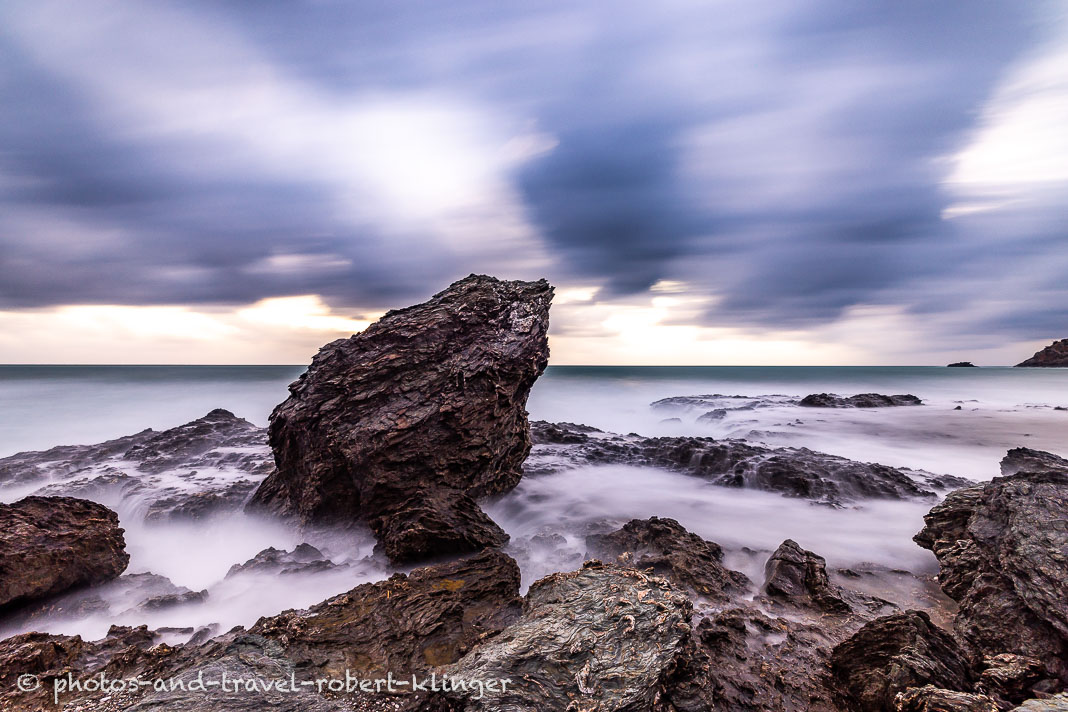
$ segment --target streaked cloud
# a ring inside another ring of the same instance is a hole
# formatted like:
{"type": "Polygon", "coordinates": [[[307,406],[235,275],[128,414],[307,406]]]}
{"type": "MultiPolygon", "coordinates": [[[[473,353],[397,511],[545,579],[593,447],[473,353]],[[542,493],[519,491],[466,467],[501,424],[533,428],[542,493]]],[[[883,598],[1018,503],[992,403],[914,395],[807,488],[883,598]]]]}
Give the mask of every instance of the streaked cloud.
{"type": "MultiPolygon", "coordinates": [[[[550,278],[559,287],[553,334],[557,361],[786,362],[871,362],[868,340],[884,328],[910,334],[895,359],[936,358],[959,347],[996,356],[1004,344],[1027,344],[1063,335],[1068,311],[1068,252],[1064,251],[1068,112],[1068,21],[1057,3],[795,2],[540,3],[536,6],[466,0],[456,3],[324,2],[277,4],[41,0],[0,7],[0,306],[7,326],[26,338],[3,341],[2,360],[50,360],[56,344],[41,324],[70,329],[80,313],[91,333],[108,327],[145,343],[145,358],[155,357],[151,324],[166,324],[173,349],[211,338],[213,359],[282,360],[389,308],[421,300],[467,272],[550,278]],[[249,355],[255,328],[274,359],[249,355]]],[[[108,351],[66,344],[70,360],[108,351]]]]}

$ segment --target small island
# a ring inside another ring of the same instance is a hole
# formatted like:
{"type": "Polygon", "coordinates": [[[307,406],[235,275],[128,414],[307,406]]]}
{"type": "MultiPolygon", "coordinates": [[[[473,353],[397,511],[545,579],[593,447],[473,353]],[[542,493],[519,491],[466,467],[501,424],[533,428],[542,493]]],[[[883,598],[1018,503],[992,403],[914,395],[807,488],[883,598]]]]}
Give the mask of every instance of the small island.
{"type": "Polygon", "coordinates": [[[956,362],[948,364],[947,367],[977,367],[969,361],[962,361],[960,362],[956,362]]]}
{"type": "Polygon", "coordinates": [[[1030,358],[1016,365],[1016,367],[1068,367],[1068,339],[1061,339],[1052,343],[1052,344],[1037,352],[1030,358]]]}

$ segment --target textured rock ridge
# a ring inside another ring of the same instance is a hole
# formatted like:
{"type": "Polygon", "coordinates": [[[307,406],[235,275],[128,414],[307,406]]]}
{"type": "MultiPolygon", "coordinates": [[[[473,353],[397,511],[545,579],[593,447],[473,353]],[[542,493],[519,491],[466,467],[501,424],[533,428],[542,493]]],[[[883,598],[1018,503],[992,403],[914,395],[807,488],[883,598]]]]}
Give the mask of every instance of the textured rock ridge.
{"type": "Polygon", "coordinates": [[[650,710],[657,699],[660,685],[672,669],[690,631],[691,602],[666,581],[632,569],[607,566],[591,560],[580,571],[554,574],[533,584],[525,602],[523,617],[489,642],[476,648],[449,670],[461,679],[509,679],[513,683],[505,692],[476,699],[468,694],[465,709],[469,712],[508,710],[512,712],[539,712],[543,710],[595,710],[599,712],[650,710]]]}
{"type": "Polygon", "coordinates": [[[531,444],[525,404],[531,387],[548,362],[548,315],[553,289],[547,282],[504,281],[471,274],[422,304],[390,312],[360,334],[328,344],[315,356],[307,372],[290,386],[291,396],[274,410],[268,432],[278,468],[255,493],[252,506],[298,517],[303,523],[368,521],[395,561],[498,545],[505,534],[485,518],[470,498],[505,492],[517,485],[531,444]],[[442,540],[443,534],[457,525],[475,525],[460,536],[442,540]]]}
{"type": "Polygon", "coordinates": [[[124,531],[118,525],[118,516],[108,508],[89,501],[64,497],[35,497],[28,497],[10,505],[0,504],[0,609],[8,608],[60,593],[76,587],[104,582],[118,577],[129,564],[129,556],[125,551],[124,531]]]}
{"type": "Polygon", "coordinates": [[[894,712],[896,696],[912,687],[932,685],[936,688],[970,692],[972,684],[967,656],[950,634],[934,625],[927,614],[921,611],[906,611],[902,613],[876,619],[866,624],[850,638],[834,648],[830,660],[832,675],[848,708],[864,712],[894,712]]]}
{"type": "Polygon", "coordinates": [[[1030,358],[1016,365],[1016,367],[1068,367],[1068,339],[1061,339],[1052,343],[1052,344],[1037,352],[1030,358]]]}
{"type": "Polygon", "coordinates": [[[674,519],[653,517],[645,520],[634,519],[615,532],[591,535],[586,538],[589,558],[618,559],[639,569],[647,569],[693,591],[700,596],[715,601],[725,601],[744,593],[751,584],[744,574],[728,569],[722,564],[723,552],[718,544],[707,541],[685,529],[674,519]]]}
{"type": "Polygon", "coordinates": [[[1013,450],[1002,465],[1014,474],[993,479],[988,483],[953,492],[925,517],[925,527],[914,539],[937,556],[941,569],[939,580],[944,591],[960,605],[954,626],[963,639],[979,652],[990,656],[1008,652],[1041,660],[1060,678],[1068,682],[1068,604],[1064,594],[1068,573],[1068,468],[1057,469],[1059,457],[1037,451],[1013,450]],[[1021,468],[1039,468],[1035,471],[1015,471],[1021,468]]]}

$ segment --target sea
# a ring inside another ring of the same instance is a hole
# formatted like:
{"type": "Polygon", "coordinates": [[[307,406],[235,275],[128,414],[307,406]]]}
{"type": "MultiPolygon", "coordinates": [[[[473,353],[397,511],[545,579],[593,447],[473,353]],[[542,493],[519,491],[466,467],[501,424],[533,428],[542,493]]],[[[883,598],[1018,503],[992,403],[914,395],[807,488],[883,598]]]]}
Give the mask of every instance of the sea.
{"type": "MultiPolygon", "coordinates": [[[[898,367],[646,367],[550,366],[534,386],[527,405],[532,419],[586,424],[609,432],[742,438],[771,446],[805,447],[846,457],[984,481],[999,474],[999,461],[1010,447],[1032,447],[1068,457],[1068,369],[898,367]],[[856,394],[915,394],[925,405],[870,409],[815,409],[799,407],[796,400],[813,393],[856,394]],[[660,402],[686,395],[691,400],[660,402]]],[[[759,580],[764,559],[787,537],[827,558],[829,567],[884,566],[930,575],[938,570],[932,555],[911,541],[933,501],[868,501],[837,509],[769,493],[716,487],[697,477],[646,467],[590,464],[549,475],[525,477],[514,491],[483,504],[486,512],[513,537],[507,550],[521,563],[524,587],[545,574],[582,565],[585,535],[640,517],[670,517],[727,550],[727,563],[759,580]]],[[[156,612],[130,610],[80,619],[34,620],[33,629],[98,637],[113,623],[177,627],[252,625],[259,616],[311,605],[360,583],[388,577],[394,569],[371,555],[374,543],[367,534],[313,533],[239,514],[193,525],[148,525],[136,519],[134,503],[117,505],[131,555],[130,573],[153,572],[191,589],[210,592],[204,603],[156,612]],[[289,550],[304,540],[315,545],[343,568],[299,582],[272,577],[240,583],[225,572],[268,546],[289,550]]],[[[215,408],[224,408],[258,425],[266,425],[272,408],[287,397],[287,386],[303,372],[303,366],[26,366],[0,366],[0,456],[61,445],[94,443],[151,428],[161,430],[198,418],[215,408]]],[[[0,486],[0,502],[16,498],[0,486]]]]}

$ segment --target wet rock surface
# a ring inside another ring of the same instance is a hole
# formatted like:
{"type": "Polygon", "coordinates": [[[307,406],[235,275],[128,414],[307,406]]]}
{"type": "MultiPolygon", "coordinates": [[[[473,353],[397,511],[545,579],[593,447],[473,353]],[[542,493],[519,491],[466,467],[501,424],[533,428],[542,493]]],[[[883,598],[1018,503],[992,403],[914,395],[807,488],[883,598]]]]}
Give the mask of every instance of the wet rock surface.
{"type": "MultiPolygon", "coordinates": [[[[925,517],[925,528],[915,537],[918,544],[933,551],[941,566],[940,582],[945,592],[960,604],[954,627],[966,642],[983,655],[1012,653],[1040,659],[1062,680],[1068,680],[1068,607],[1064,594],[1068,573],[1068,471],[1060,470],[1021,471],[951,494],[925,517]]],[[[1014,450],[1009,456],[1011,470],[1024,463],[1045,463],[1050,459],[1014,450]]]]}
{"type": "Polygon", "coordinates": [[[813,552],[802,549],[794,540],[786,540],[776,550],[769,559],[765,567],[765,580],[762,591],[768,597],[792,604],[815,608],[832,613],[848,613],[851,609],[835,586],[831,584],[827,575],[825,560],[813,552]]]}
{"type": "Polygon", "coordinates": [[[64,621],[76,621],[95,615],[103,615],[120,618],[137,611],[169,599],[175,600],[193,593],[189,588],[176,585],[166,577],[150,573],[125,574],[108,582],[78,589],[23,606],[5,616],[0,624],[4,630],[24,631],[33,629],[34,625],[64,621]]]}
{"type": "Polygon", "coordinates": [[[535,583],[526,597],[522,617],[490,641],[475,649],[448,670],[459,677],[470,679],[509,679],[514,683],[505,691],[479,700],[468,694],[464,700],[467,711],[497,710],[530,711],[575,709],[596,710],[650,710],[690,632],[691,602],[665,580],[630,569],[590,562],[577,572],[554,574],[535,583]]]}
{"type": "Polygon", "coordinates": [[[90,501],[63,497],[28,497],[10,505],[0,504],[0,610],[10,609],[81,586],[104,582],[118,577],[129,564],[129,556],[125,550],[125,541],[115,513],[103,506],[90,501]]]}
{"type": "Polygon", "coordinates": [[[848,707],[859,712],[894,711],[896,696],[911,687],[931,686],[956,691],[968,691],[972,689],[971,671],[966,654],[953,637],[933,624],[927,614],[921,611],[908,611],[876,619],[866,624],[850,638],[834,648],[830,659],[831,671],[836,685],[848,707]]]}
{"type": "Polygon", "coordinates": [[[226,578],[249,573],[264,573],[274,575],[286,575],[301,574],[338,568],[343,565],[335,564],[318,549],[303,542],[291,551],[284,551],[271,547],[260,552],[255,556],[242,564],[236,564],[227,571],[226,578]]]}
{"type": "Polygon", "coordinates": [[[500,547],[509,541],[509,536],[485,514],[474,499],[460,490],[439,486],[409,486],[383,506],[369,522],[370,527],[380,542],[379,547],[391,561],[399,563],[418,562],[432,557],[476,551],[489,547],[500,547]]]}
{"type": "MultiPolygon", "coordinates": [[[[359,334],[327,345],[315,356],[307,372],[290,387],[291,395],[271,415],[270,440],[278,468],[260,487],[252,501],[255,508],[297,517],[302,523],[371,521],[388,553],[399,561],[434,553],[434,544],[447,526],[479,519],[469,507],[441,506],[455,501],[447,497],[424,498],[420,488],[456,491],[473,498],[505,492],[517,485],[530,444],[525,404],[531,387],[548,362],[547,327],[552,288],[547,282],[510,282],[474,275],[455,283],[425,303],[391,312],[359,334]],[[422,499],[422,511],[412,514],[404,502],[422,499]],[[399,517],[405,520],[400,526],[390,522],[399,517]]],[[[484,531],[443,542],[444,551],[480,548],[488,543],[484,531]]]]}
{"type": "Polygon", "coordinates": [[[146,430],[137,434],[94,445],[57,447],[45,451],[20,453],[0,460],[0,483],[1,487],[41,485],[33,494],[44,496],[69,496],[89,499],[110,505],[122,501],[132,501],[145,520],[154,522],[200,520],[242,508],[259,482],[275,467],[266,440],[266,431],[226,410],[216,409],[201,418],[165,431],[146,430]]]}
{"type": "Polygon", "coordinates": [[[838,504],[868,498],[900,499],[934,497],[936,491],[974,483],[969,480],[856,461],[803,448],[782,447],[772,448],[737,439],[721,440],[703,437],[644,437],[634,434],[623,436],[609,433],[580,431],[568,424],[535,422],[532,427],[535,445],[524,467],[528,475],[546,474],[581,465],[602,464],[622,464],[658,467],[700,476],[722,486],[770,491],[830,504],[838,504]],[[575,441],[564,441],[564,432],[576,435],[575,441]]]}
{"type": "Polygon", "coordinates": [[[726,601],[747,591],[752,584],[744,574],[727,569],[722,563],[723,552],[719,545],[707,541],[688,531],[673,519],[652,517],[644,520],[632,520],[615,532],[591,535],[586,540],[588,558],[597,558],[609,561],[615,559],[641,570],[651,569],[652,573],[666,578],[704,598],[715,601],[726,601]]]}
{"type": "Polygon", "coordinates": [[[924,404],[919,398],[911,394],[893,395],[886,395],[874,393],[859,394],[851,396],[842,396],[826,393],[807,395],[797,404],[804,407],[823,408],[870,408],[904,406],[916,406],[924,404]]]}
{"type": "MultiPolygon", "coordinates": [[[[520,617],[519,570],[514,561],[498,551],[486,551],[472,557],[396,575],[385,581],[360,586],[309,608],[260,619],[248,632],[239,628],[215,638],[174,646],[161,642],[160,633],[144,628],[113,628],[106,639],[88,643],[79,637],[29,633],[0,641],[0,701],[14,710],[56,709],[48,702],[53,679],[70,673],[84,678],[104,672],[108,677],[178,680],[221,680],[224,673],[232,680],[290,681],[346,679],[346,672],[371,679],[394,675],[423,673],[457,661],[467,651],[497,634],[520,617]],[[42,689],[20,693],[14,684],[19,674],[35,674],[42,682],[42,689]]],[[[120,710],[314,710],[374,710],[425,709],[423,696],[329,694],[328,690],[298,685],[296,692],[269,690],[174,689],[158,690],[149,687],[114,695],[70,692],[66,697],[71,708],[89,712],[120,710]]]]}
{"type": "Polygon", "coordinates": [[[1048,346],[1037,352],[1030,358],[1016,365],[1016,367],[1068,367],[1068,339],[1061,339],[1052,343],[1048,346]]]}
{"type": "Polygon", "coordinates": [[[258,621],[248,632],[284,644],[286,656],[305,671],[314,670],[317,675],[345,675],[345,669],[369,677],[384,676],[388,671],[418,673],[456,661],[480,640],[497,633],[519,616],[519,567],[510,557],[496,550],[488,550],[468,558],[415,570],[410,575],[397,574],[385,581],[362,585],[304,611],[287,612],[258,621]]]}

